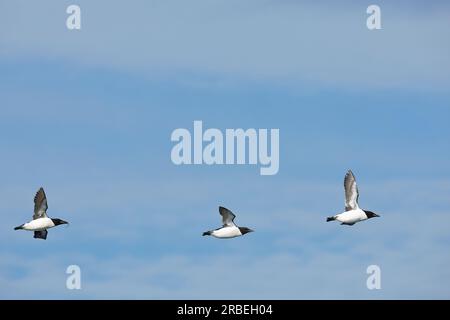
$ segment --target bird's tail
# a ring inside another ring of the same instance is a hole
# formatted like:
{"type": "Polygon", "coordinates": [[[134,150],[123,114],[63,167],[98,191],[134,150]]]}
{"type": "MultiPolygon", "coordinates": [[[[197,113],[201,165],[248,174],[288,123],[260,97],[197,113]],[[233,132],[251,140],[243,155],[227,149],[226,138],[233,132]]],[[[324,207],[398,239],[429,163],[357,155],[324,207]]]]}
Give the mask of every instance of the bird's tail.
{"type": "Polygon", "coordinates": [[[330,217],[327,217],[327,220],[326,221],[328,222],[336,220],[336,217],[334,216],[330,217]]]}
{"type": "Polygon", "coordinates": [[[207,231],[203,233],[203,236],[210,236],[212,233],[212,231],[207,231]]]}
{"type": "Polygon", "coordinates": [[[24,224],[21,225],[16,227],[15,226],[14,230],[18,230],[23,229],[24,224]]]}

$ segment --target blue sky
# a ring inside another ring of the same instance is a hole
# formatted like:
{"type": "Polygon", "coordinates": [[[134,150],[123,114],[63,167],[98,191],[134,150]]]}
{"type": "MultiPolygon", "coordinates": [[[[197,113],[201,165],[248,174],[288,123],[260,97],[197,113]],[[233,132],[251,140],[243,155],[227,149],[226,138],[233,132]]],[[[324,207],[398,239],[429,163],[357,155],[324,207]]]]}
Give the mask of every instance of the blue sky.
{"type": "Polygon", "coordinates": [[[65,27],[67,1],[44,1],[38,4],[21,1],[0,2],[0,189],[2,196],[0,247],[0,298],[113,299],[203,299],[230,298],[303,299],[450,299],[450,215],[450,126],[450,75],[450,7],[441,1],[427,7],[426,2],[378,2],[382,11],[382,31],[368,31],[365,24],[367,3],[345,1],[340,4],[285,1],[135,1],[125,4],[78,1],[82,11],[82,31],[68,31],[65,27]],[[193,127],[193,120],[202,120],[205,128],[280,128],[280,172],[274,176],[260,176],[257,166],[174,166],[170,159],[172,130],[193,127]],[[343,176],[351,167],[359,183],[361,206],[379,213],[383,217],[348,228],[325,222],[325,217],[343,211],[343,176]],[[47,242],[34,240],[31,233],[13,231],[13,227],[31,219],[34,193],[43,185],[49,199],[49,215],[71,221],[71,225],[50,230],[47,242]],[[220,225],[217,206],[223,205],[237,213],[236,223],[253,228],[257,232],[229,241],[201,237],[202,232],[220,225]],[[382,290],[371,291],[366,288],[366,268],[373,263],[382,267],[382,290]],[[82,290],[67,291],[65,269],[75,263],[82,269],[82,290]]]}

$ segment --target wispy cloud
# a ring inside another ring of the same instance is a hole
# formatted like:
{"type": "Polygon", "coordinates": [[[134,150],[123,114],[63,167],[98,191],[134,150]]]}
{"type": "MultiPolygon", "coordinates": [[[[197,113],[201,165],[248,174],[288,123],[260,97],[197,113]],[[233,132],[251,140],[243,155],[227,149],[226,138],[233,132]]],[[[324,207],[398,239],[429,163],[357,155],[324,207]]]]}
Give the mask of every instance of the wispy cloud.
{"type": "Polygon", "coordinates": [[[82,31],[70,33],[65,27],[65,9],[70,2],[55,3],[50,1],[35,3],[14,1],[4,2],[0,17],[3,22],[1,41],[1,56],[10,58],[27,53],[47,59],[62,59],[95,67],[104,66],[160,77],[172,73],[215,75],[233,81],[240,78],[275,83],[281,82],[303,87],[322,85],[349,89],[368,88],[408,88],[445,91],[450,81],[450,48],[446,40],[450,28],[449,9],[446,3],[439,3],[434,10],[424,10],[420,3],[408,2],[394,4],[381,1],[383,30],[369,31],[366,27],[366,7],[354,2],[322,3],[283,1],[171,1],[136,1],[127,6],[106,2],[79,1],[82,11],[82,31]]]}

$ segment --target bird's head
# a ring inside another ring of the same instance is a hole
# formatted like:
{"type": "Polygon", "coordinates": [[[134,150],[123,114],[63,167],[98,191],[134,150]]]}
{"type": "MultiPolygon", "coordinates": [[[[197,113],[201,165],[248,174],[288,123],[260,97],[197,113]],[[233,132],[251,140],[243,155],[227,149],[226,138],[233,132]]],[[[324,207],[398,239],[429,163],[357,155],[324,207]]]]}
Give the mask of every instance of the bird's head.
{"type": "Polygon", "coordinates": [[[61,225],[64,224],[69,224],[68,222],[61,219],[56,218],[52,218],[54,219],[51,219],[55,226],[61,225]]]}
{"type": "Polygon", "coordinates": [[[376,217],[380,217],[379,215],[373,212],[364,210],[364,213],[365,211],[367,218],[368,216],[368,219],[376,217]]]}
{"type": "Polygon", "coordinates": [[[251,229],[246,227],[239,227],[239,229],[242,235],[243,235],[247,233],[253,232],[255,231],[251,229]]]}

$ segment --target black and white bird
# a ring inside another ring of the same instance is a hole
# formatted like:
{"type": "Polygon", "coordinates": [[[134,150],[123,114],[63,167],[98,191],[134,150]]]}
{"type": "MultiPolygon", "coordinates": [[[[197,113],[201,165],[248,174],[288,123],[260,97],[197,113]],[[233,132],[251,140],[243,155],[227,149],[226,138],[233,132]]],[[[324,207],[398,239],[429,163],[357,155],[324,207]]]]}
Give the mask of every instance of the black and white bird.
{"type": "Polygon", "coordinates": [[[43,188],[40,188],[36,194],[34,200],[34,211],[33,220],[20,226],[13,229],[16,230],[21,230],[34,231],[34,238],[46,240],[48,232],[47,229],[63,224],[69,224],[65,221],[60,219],[53,218],[49,218],[46,213],[48,208],[47,199],[43,188]]]}
{"type": "Polygon", "coordinates": [[[222,217],[223,226],[224,227],[209,231],[203,233],[203,236],[212,236],[218,238],[232,238],[244,235],[244,234],[255,231],[245,227],[240,227],[236,226],[234,222],[235,216],[231,211],[223,207],[219,207],[219,212],[222,217]]]}
{"type": "Polygon", "coordinates": [[[351,170],[349,170],[346,175],[344,180],[345,196],[345,212],[327,218],[327,222],[337,220],[343,225],[354,225],[355,223],[379,216],[373,212],[365,210],[360,209],[358,204],[359,194],[358,189],[355,178],[351,170]]]}

